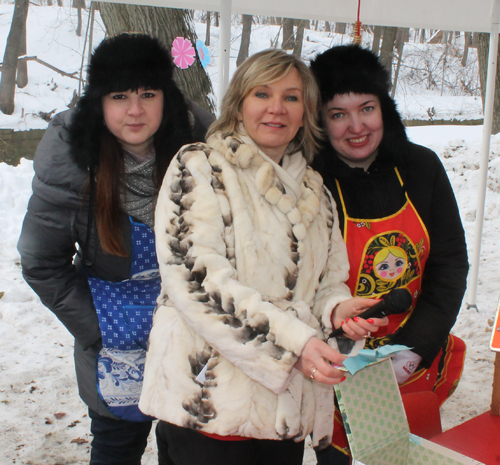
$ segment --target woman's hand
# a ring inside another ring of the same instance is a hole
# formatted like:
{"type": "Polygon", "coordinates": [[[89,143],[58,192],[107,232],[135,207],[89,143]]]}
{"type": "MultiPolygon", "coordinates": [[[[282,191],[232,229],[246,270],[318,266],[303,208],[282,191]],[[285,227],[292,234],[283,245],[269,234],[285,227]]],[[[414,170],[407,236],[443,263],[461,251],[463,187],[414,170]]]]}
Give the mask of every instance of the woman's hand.
{"type": "Polygon", "coordinates": [[[306,344],[303,349],[301,355],[295,364],[295,368],[302,372],[305,375],[322,383],[332,385],[337,384],[345,379],[345,374],[332,365],[341,365],[343,361],[346,357],[319,339],[315,338],[311,338],[306,344]]]}
{"type": "Polygon", "coordinates": [[[380,302],[380,299],[367,299],[359,297],[354,298],[344,301],[337,305],[334,311],[332,321],[334,328],[342,327],[346,336],[354,340],[359,340],[367,336],[371,332],[377,331],[379,327],[387,325],[389,321],[387,317],[381,318],[370,318],[366,320],[358,317],[359,314],[380,302]]]}

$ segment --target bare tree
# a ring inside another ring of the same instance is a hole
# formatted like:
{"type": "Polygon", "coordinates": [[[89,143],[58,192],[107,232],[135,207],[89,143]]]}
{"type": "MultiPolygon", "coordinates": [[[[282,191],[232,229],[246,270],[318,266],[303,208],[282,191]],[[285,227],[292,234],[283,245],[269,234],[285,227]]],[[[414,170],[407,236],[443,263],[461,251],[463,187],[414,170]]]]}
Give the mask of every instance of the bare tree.
{"type": "Polygon", "coordinates": [[[11,115],[14,111],[14,106],[17,63],[21,48],[21,39],[23,31],[26,31],[25,26],[28,12],[29,0],[16,0],[14,10],[10,31],[8,36],[4,55],[0,85],[0,110],[5,114],[11,115]]]}
{"type": "Polygon", "coordinates": [[[380,47],[380,43],[382,32],[382,26],[375,26],[374,28],[374,32],[372,44],[372,52],[377,55],[379,54],[380,47]]]}
{"type": "Polygon", "coordinates": [[[250,41],[252,21],[253,18],[252,15],[242,15],[242,31],[241,42],[236,64],[239,66],[248,57],[250,41]]]}
{"type": "Polygon", "coordinates": [[[206,20],[206,32],[205,45],[208,47],[210,44],[210,38],[211,20],[211,12],[209,11],[207,11],[206,20]]]}
{"type": "Polygon", "coordinates": [[[341,34],[345,34],[346,32],[346,23],[336,22],[335,25],[335,32],[341,34]]]}
{"type": "Polygon", "coordinates": [[[468,55],[469,47],[471,47],[472,41],[472,34],[469,32],[464,32],[464,51],[461,63],[463,67],[467,67],[466,66],[468,55]]]}
{"type": "Polygon", "coordinates": [[[380,58],[382,65],[386,68],[392,80],[392,73],[393,51],[394,45],[397,28],[385,26],[383,30],[383,37],[382,44],[380,52],[380,58]]]}
{"type": "MultiPolygon", "coordinates": [[[[120,4],[103,2],[99,4],[100,13],[108,33],[112,35],[127,31],[142,31],[156,37],[170,49],[172,43],[177,36],[188,38],[193,45],[196,41],[196,35],[192,26],[193,17],[191,11],[187,10],[126,4],[120,4]]],[[[184,95],[191,99],[210,112],[214,113],[214,103],[208,98],[213,92],[211,83],[199,60],[195,60],[192,66],[183,70],[176,68],[174,75],[174,79],[184,95]]]]}
{"type": "MultiPolygon", "coordinates": [[[[479,69],[481,93],[483,108],[484,109],[485,104],[488,61],[490,33],[477,33],[477,37],[479,69]]],[[[492,134],[497,134],[500,130],[500,70],[499,72],[500,65],[500,61],[497,56],[497,74],[495,82],[494,105],[492,129],[492,134]]],[[[500,56],[500,47],[498,56],[500,56]]]]}
{"type": "MultiPolygon", "coordinates": [[[[28,69],[26,60],[18,60],[17,65],[16,84],[18,88],[24,88],[28,83],[28,69]]],[[[18,56],[26,55],[27,51],[26,36],[26,20],[22,25],[22,29],[20,39],[20,43],[19,47],[18,56]]]]}
{"type": "Polygon", "coordinates": [[[81,38],[82,26],[82,8],[85,9],[85,0],[73,0],[72,5],[72,7],[77,9],[77,22],[76,35],[81,38]]]}
{"type": "Polygon", "coordinates": [[[283,18],[282,23],[283,32],[282,49],[287,50],[293,50],[295,42],[294,37],[294,20],[290,18],[283,18]]]}
{"type": "Polygon", "coordinates": [[[391,97],[394,98],[400,69],[401,67],[405,37],[409,37],[409,28],[398,28],[396,34],[395,48],[397,51],[398,55],[396,68],[394,76],[392,89],[391,92],[391,97]]]}
{"type": "Polygon", "coordinates": [[[330,22],[326,21],[325,22],[325,32],[331,32],[331,29],[330,22]]]}
{"type": "Polygon", "coordinates": [[[303,20],[299,20],[297,26],[297,30],[294,47],[293,50],[293,55],[299,58],[301,57],[302,51],[303,40],[304,34],[304,30],[307,23],[303,20]]]}

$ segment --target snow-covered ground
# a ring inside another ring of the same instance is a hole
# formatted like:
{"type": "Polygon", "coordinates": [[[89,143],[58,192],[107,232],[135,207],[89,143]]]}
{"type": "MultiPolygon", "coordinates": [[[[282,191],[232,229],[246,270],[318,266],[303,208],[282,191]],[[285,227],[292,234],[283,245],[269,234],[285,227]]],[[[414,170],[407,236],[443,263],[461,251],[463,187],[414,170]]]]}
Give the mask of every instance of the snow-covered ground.
{"type": "MultiPolygon", "coordinates": [[[[32,162],[24,160],[16,168],[0,162],[0,225],[0,403],[0,464],[87,464],[90,438],[85,406],[78,398],[72,359],[72,337],[43,305],[22,279],[16,244],[31,191],[32,162]]],[[[477,303],[479,311],[467,309],[465,301],[453,332],[465,340],[468,348],[465,368],[461,382],[455,394],[441,409],[443,428],[447,429],[489,409],[494,356],[488,347],[499,291],[496,284],[500,282],[500,252],[496,245],[500,238],[500,136],[494,136],[492,141],[477,303]]],[[[431,126],[409,128],[408,133],[413,141],[432,148],[439,154],[455,190],[471,253],[475,221],[475,209],[479,179],[479,157],[482,126],[431,126]]],[[[67,72],[74,72],[80,68],[84,38],[75,37],[76,10],[66,7],[39,7],[31,3],[28,21],[28,54],[39,58],[67,72]]],[[[63,77],[34,62],[29,62],[29,86],[17,91],[15,112],[13,116],[0,115],[0,128],[28,129],[45,127],[46,123],[37,116],[37,112],[63,111],[70,100],[78,81],[63,77]]],[[[480,98],[462,97],[421,89],[404,83],[397,95],[399,106],[405,117],[425,117],[428,109],[435,109],[431,113],[445,117],[481,118],[480,98]]],[[[305,31],[304,58],[308,57],[348,38],[313,31],[305,31]]],[[[250,53],[269,47],[278,32],[278,27],[254,26],[250,53]]],[[[12,15],[12,5],[0,4],[0,52],[4,49],[12,15]]],[[[212,26],[212,53],[215,57],[208,69],[216,88],[217,69],[216,48],[218,30],[212,26]]],[[[154,441],[150,442],[143,464],[147,465],[156,463],[154,441]]],[[[232,48],[233,68],[239,45],[238,30],[235,26],[232,48]]],[[[104,34],[98,18],[94,42],[98,43],[104,34]]],[[[314,455],[309,449],[304,463],[315,464],[314,455]]],[[[198,35],[203,39],[205,25],[196,23],[198,35]]]]}

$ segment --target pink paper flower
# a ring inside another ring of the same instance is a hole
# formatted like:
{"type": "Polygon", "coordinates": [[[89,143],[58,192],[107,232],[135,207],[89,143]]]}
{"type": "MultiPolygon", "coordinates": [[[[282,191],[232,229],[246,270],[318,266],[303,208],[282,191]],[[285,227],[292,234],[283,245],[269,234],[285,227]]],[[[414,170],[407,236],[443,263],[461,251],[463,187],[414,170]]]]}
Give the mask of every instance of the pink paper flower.
{"type": "Polygon", "coordinates": [[[195,57],[195,50],[191,44],[189,40],[181,37],[177,37],[172,44],[172,57],[174,58],[174,62],[177,67],[182,69],[186,69],[192,65],[194,61],[195,57]]]}

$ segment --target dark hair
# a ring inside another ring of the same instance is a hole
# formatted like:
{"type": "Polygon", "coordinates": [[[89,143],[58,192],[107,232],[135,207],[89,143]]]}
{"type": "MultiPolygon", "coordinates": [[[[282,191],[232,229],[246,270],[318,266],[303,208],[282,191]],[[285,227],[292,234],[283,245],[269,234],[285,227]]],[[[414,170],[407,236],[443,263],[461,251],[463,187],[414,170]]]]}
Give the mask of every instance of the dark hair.
{"type": "Polygon", "coordinates": [[[100,242],[106,252],[120,256],[127,256],[120,234],[120,182],[123,172],[123,154],[121,146],[105,125],[101,98],[112,92],[135,91],[141,88],[163,91],[163,115],[161,124],[154,136],[155,160],[154,183],[159,187],[170,161],[180,148],[187,143],[194,142],[189,121],[188,105],[173,79],[174,66],[169,52],[157,39],[145,34],[123,33],[102,41],[92,54],[88,70],[88,82],[83,95],[76,106],[69,129],[71,152],[76,163],[83,169],[95,174],[95,179],[91,176],[90,183],[95,183],[95,214],[100,242]]]}
{"type": "Polygon", "coordinates": [[[397,110],[396,104],[389,94],[391,84],[389,74],[375,54],[369,50],[356,45],[335,46],[316,57],[309,63],[319,85],[321,98],[323,105],[332,100],[335,96],[352,93],[357,94],[372,94],[377,96],[380,102],[384,129],[384,134],[380,146],[380,150],[386,152],[396,160],[402,155],[400,151],[408,142],[404,125],[397,110]]]}

